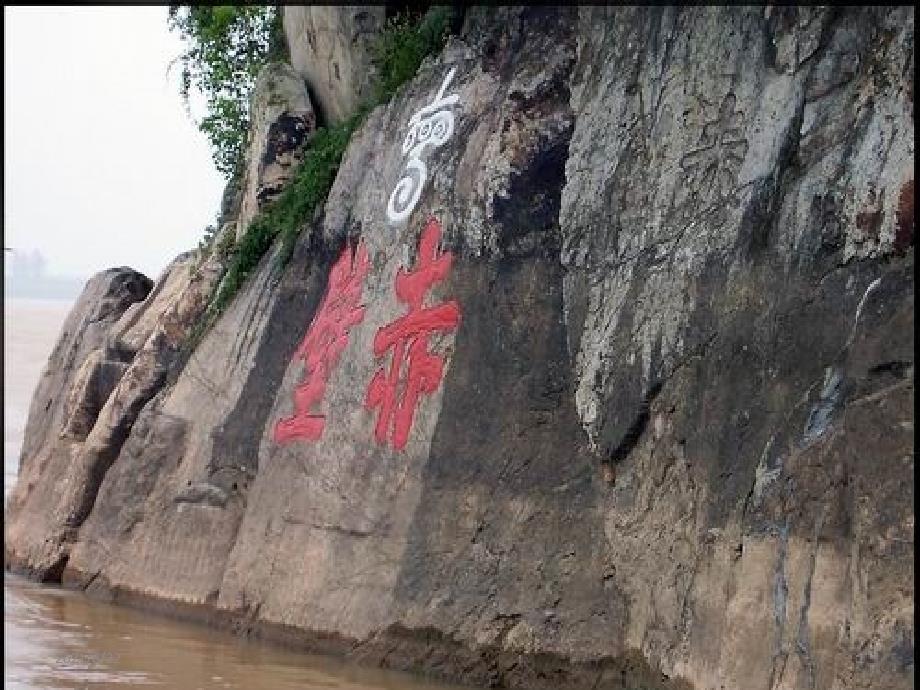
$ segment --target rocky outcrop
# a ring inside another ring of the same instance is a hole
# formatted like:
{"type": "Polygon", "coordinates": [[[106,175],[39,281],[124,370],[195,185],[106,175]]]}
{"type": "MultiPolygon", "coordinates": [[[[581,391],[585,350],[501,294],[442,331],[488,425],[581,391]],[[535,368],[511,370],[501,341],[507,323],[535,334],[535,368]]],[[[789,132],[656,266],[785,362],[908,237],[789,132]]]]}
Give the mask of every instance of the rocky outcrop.
{"type": "Polygon", "coordinates": [[[131,305],[110,329],[110,339],[113,347],[125,353],[123,358],[128,359],[134,356],[147,340],[155,328],[158,321],[188,285],[199,257],[193,252],[187,252],[180,255],[169,264],[158,279],[145,299],[131,305]]]}
{"type": "Polygon", "coordinates": [[[128,269],[113,269],[94,276],[65,322],[64,331],[33,399],[33,407],[56,387],[67,395],[56,403],[50,396],[43,409],[32,409],[25,435],[19,478],[7,509],[18,518],[7,527],[6,559],[40,580],[59,580],[77,534],[95,504],[97,494],[107,472],[120,453],[139,413],[164,385],[169,370],[180,360],[181,347],[204,312],[207,302],[223,274],[222,257],[215,255],[203,260],[197,268],[190,263],[199,259],[190,253],[176,258],[154,286],[147,278],[128,269]],[[81,363],[73,354],[85,352],[81,363]]]}
{"type": "Polygon", "coordinates": [[[344,120],[372,95],[373,67],[371,60],[371,44],[384,27],[386,7],[382,6],[283,6],[283,28],[293,67],[307,82],[324,122],[338,122],[344,120]]]}
{"type": "MultiPolygon", "coordinates": [[[[306,226],[283,273],[270,253],[174,377],[149,390],[83,521],[57,551],[63,581],[101,596],[207,618],[245,632],[492,687],[693,688],[908,688],[913,680],[913,109],[912,8],[588,8],[470,8],[462,32],[385,106],[375,109],[351,141],[321,217],[306,226]]],[[[36,562],[22,528],[38,511],[20,498],[7,513],[7,559],[19,568],[36,562]]],[[[31,480],[45,488],[43,509],[63,510],[50,465],[31,480]]],[[[108,398],[99,419],[126,384],[130,367],[108,398]]]]}
{"type": "Polygon", "coordinates": [[[305,83],[288,64],[272,62],[259,73],[254,86],[251,109],[252,119],[248,144],[245,156],[246,168],[242,181],[239,210],[235,219],[238,239],[245,233],[250,222],[265,205],[278,196],[285,185],[291,178],[302,157],[303,147],[316,129],[316,118],[305,83]]]}
{"type": "Polygon", "coordinates": [[[5,544],[13,544],[22,556],[20,562],[39,580],[59,578],[67,557],[60,545],[72,535],[48,515],[60,507],[59,485],[57,481],[79,451],[120,373],[121,364],[115,353],[108,357],[107,336],[119,319],[132,305],[144,300],[153,285],[147,277],[123,266],[102,272],[89,280],[65,321],[59,338],[34,392],[24,435],[17,484],[6,507],[10,515],[19,518],[6,523],[5,544]]]}

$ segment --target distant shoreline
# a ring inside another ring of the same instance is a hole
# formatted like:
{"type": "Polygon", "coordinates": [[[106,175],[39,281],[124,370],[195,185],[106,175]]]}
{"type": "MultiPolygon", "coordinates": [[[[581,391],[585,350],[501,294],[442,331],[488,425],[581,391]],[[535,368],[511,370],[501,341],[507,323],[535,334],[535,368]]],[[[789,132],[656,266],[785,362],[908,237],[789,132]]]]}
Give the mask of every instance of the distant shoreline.
{"type": "Polygon", "coordinates": [[[4,284],[4,298],[66,300],[73,301],[79,296],[86,284],[86,279],[76,278],[47,278],[37,281],[31,281],[27,284],[8,277],[4,284]]]}
{"type": "Polygon", "coordinates": [[[40,308],[44,306],[58,308],[66,304],[71,305],[76,301],[76,297],[65,297],[53,296],[49,297],[37,296],[28,296],[11,294],[7,291],[4,295],[4,302],[12,302],[21,303],[22,306],[35,307],[40,308]]]}

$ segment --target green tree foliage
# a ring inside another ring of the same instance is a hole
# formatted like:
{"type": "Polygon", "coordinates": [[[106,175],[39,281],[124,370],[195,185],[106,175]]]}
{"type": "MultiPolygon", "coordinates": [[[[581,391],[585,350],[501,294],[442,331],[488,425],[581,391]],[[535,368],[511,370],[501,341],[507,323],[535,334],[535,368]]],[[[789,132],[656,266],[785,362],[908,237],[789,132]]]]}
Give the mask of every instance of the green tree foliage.
{"type": "Polygon", "coordinates": [[[375,95],[377,103],[385,102],[393,96],[398,87],[414,76],[425,57],[441,49],[446,38],[453,10],[446,6],[435,6],[419,19],[408,13],[397,15],[388,20],[384,30],[372,47],[372,59],[377,72],[375,95]]]}
{"type": "Polygon", "coordinates": [[[257,73],[268,61],[283,57],[283,44],[279,9],[274,6],[241,5],[237,6],[196,6],[169,4],[168,27],[178,33],[188,47],[177,59],[181,67],[181,93],[187,104],[191,87],[198,89],[205,96],[207,113],[197,125],[211,143],[216,167],[228,179],[241,161],[249,125],[250,97],[257,73]]]}

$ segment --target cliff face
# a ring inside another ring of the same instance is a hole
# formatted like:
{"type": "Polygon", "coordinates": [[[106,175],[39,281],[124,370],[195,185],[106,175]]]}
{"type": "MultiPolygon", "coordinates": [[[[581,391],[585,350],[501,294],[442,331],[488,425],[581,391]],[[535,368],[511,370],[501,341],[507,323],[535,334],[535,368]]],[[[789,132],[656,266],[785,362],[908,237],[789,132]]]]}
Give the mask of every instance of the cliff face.
{"type": "Polygon", "coordinates": [[[372,68],[370,53],[372,41],[384,27],[386,10],[384,6],[312,6],[283,6],[283,26],[293,68],[304,77],[310,85],[312,94],[321,113],[326,121],[341,121],[348,117],[372,91],[372,68]]]}
{"type": "MultiPolygon", "coordinates": [[[[7,565],[113,598],[209,617],[239,629],[375,662],[504,687],[908,688],[913,682],[913,9],[680,8],[468,9],[462,34],[355,133],[321,216],[304,228],[290,265],[280,273],[271,253],[186,361],[174,354],[220,272],[215,258],[168,291],[169,271],[128,317],[148,328],[98,380],[115,379],[99,415],[84,414],[85,438],[66,436],[69,452],[85,454],[104,430],[111,458],[93,465],[97,482],[77,482],[72,457],[59,454],[66,415],[42,413],[46,386],[36,392],[19,482],[7,513],[7,565]]],[[[75,370],[103,335],[65,329],[81,355],[48,363],[50,372],[75,370]]],[[[70,374],[51,374],[78,401],[85,399],[70,374]]],[[[96,308],[93,295],[84,295],[71,320],[96,308]]],[[[104,320],[99,333],[128,333],[104,320]]]]}

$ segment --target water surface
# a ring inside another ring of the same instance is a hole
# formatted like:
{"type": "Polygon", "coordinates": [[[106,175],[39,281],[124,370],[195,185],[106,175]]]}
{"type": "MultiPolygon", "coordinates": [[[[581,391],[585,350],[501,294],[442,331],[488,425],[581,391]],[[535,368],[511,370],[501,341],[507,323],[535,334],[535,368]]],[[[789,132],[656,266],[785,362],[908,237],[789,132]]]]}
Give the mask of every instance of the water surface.
{"type": "Polygon", "coordinates": [[[4,500],[15,482],[18,469],[19,456],[32,393],[60,332],[63,322],[73,303],[59,300],[15,298],[4,300],[4,500]]]}
{"type": "Polygon", "coordinates": [[[333,658],[309,655],[237,637],[225,632],[94,600],[82,593],[41,585],[8,575],[4,579],[4,644],[5,689],[15,690],[147,687],[151,688],[269,690],[447,690],[447,685],[436,684],[405,674],[351,665],[333,658]]]}

